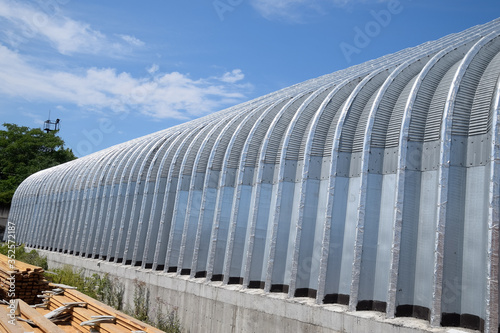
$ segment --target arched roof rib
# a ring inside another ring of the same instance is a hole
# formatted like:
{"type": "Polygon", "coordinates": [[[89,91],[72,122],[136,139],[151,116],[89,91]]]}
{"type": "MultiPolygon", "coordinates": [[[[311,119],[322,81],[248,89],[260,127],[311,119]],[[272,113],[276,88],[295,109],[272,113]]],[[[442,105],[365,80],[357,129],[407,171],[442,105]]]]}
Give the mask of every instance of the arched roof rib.
{"type": "MultiPolygon", "coordinates": [[[[500,219],[500,187],[498,181],[500,177],[500,76],[493,93],[493,100],[491,104],[491,115],[490,117],[492,125],[491,131],[492,137],[492,142],[489,151],[489,158],[491,162],[489,165],[489,183],[488,200],[487,225],[487,246],[486,248],[488,257],[498,256],[497,252],[500,244],[498,231],[500,227],[499,223],[500,219]]],[[[498,328],[499,322],[498,314],[499,308],[498,282],[499,263],[495,260],[487,260],[486,271],[485,309],[484,313],[485,331],[493,331],[498,328]]]]}
{"type": "MultiPolygon", "coordinates": [[[[431,310],[431,324],[438,326],[442,319],[442,307],[445,307],[445,311],[449,311],[446,307],[456,308],[442,301],[442,290],[448,287],[443,279],[449,274],[444,268],[446,261],[451,256],[444,257],[446,250],[445,243],[447,221],[457,219],[464,224],[463,215],[451,214],[447,211],[448,207],[457,208],[464,204],[465,197],[459,198],[450,194],[452,190],[463,192],[463,188],[457,186],[458,180],[450,180],[450,173],[451,151],[453,143],[453,125],[457,117],[464,117],[464,109],[468,107],[468,113],[470,113],[470,104],[463,107],[462,103],[467,104],[467,99],[471,100],[474,95],[474,86],[477,86],[478,79],[482,74],[481,68],[485,69],[484,62],[489,62],[495,53],[491,51],[491,47],[495,49],[497,54],[500,51],[498,33],[494,32],[484,37],[473,46],[462,61],[456,72],[443,113],[441,132],[441,143],[438,175],[439,179],[438,189],[437,220],[435,241],[433,306],[431,310]]],[[[483,290],[474,293],[482,295],[483,290]]],[[[463,258],[457,258],[457,264],[463,258]]],[[[456,225],[453,230],[457,232],[456,225]]]]}
{"type": "MultiPolygon", "coordinates": [[[[121,221],[117,220],[119,228],[118,234],[116,239],[115,254],[115,262],[124,262],[129,265],[132,261],[132,251],[129,252],[128,244],[130,235],[134,234],[136,230],[139,211],[137,210],[138,198],[139,193],[143,193],[144,189],[144,185],[141,180],[142,174],[148,161],[148,157],[158,144],[158,140],[151,140],[137,151],[137,158],[132,158],[126,163],[130,166],[130,171],[128,175],[127,184],[125,191],[125,198],[123,206],[123,213],[121,216],[121,221]]],[[[160,144],[165,140],[162,138],[160,144]]],[[[176,175],[178,175],[178,167],[177,171],[176,175]]]]}
{"type": "MultiPolygon", "coordinates": [[[[111,160],[114,159],[117,152],[111,152],[110,154],[106,154],[100,162],[100,168],[95,168],[88,177],[88,185],[85,187],[90,187],[88,198],[88,209],[87,207],[83,228],[84,228],[82,233],[83,237],[81,242],[80,251],[79,251],[82,256],[89,253],[97,234],[95,231],[95,222],[97,219],[96,214],[103,202],[101,190],[103,190],[102,181],[105,177],[109,169],[111,160]]],[[[93,257],[97,258],[99,254],[95,253],[93,257]]]]}
{"type": "Polygon", "coordinates": [[[176,133],[169,141],[165,141],[162,146],[155,154],[152,161],[153,167],[150,167],[147,174],[144,193],[142,201],[141,210],[139,218],[138,235],[140,235],[135,241],[133,258],[135,258],[134,264],[141,261],[143,267],[152,261],[152,256],[147,257],[145,255],[150,253],[150,249],[155,247],[151,246],[151,235],[158,231],[159,223],[159,212],[161,212],[161,204],[162,200],[165,196],[166,177],[162,175],[162,170],[164,170],[165,162],[172,150],[175,149],[185,136],[185,133],[176,133]],[[142,250],[144,253],[144,260],[138,260],[139,242],[143,244],[142,250]],[[151,257],[151,261],[146,259],[151,257]],[[152,200],[148,200],[152,196],[152,200]]]}
{"type": "Polygon", "coordinates": [[[196,178],[196,173],[192,175],[194,161],[199,154],[203,154],[198,150],[205,140],[214,133],[214,128],[219,128],[219,126],[224,125],[225,121],[234,122],[242,115],[237,115],[231,119],[225,118],[205,128],[196,135],[190,144],[185,146],[185,155],[183,156],[179,171],[180,176],[177,185],[176,193],[180,193],[180,200],[176,200],[173,209],[172,226],[170,230],[170,234],[167,249],[165,268],[171,271],[177,271],[179,268],[179,261],[182,260],[181,256],[183,239],[188,236],[184,232],[188,231],[185,227],[188,223],[186,220],[188,214],[194,214],[188,205],[192,202],[192,195],[195,189],[191,180],[196,178]]]}
{"type": "MultiPolygon", "coordinates": [[[[94,238],[93,245],[89,244],[92,248],[92,252],[95,258],[97,256],[101,259],[106,259],[107,254],[105,253],[104,248],[109,242],[110,235],[108,231],[109,227],[111,211],[113,211],[116,195],[118,186],[116,183],[117,171],[121,169],[124,158],[130,150],[125,147],[118,150],[117,151],[115,156],[110,160],[108,171],[104,177],[103,177],[101,186],[105,192],[102,197],[102,201],[100,207],[99,212],[96,218],[97,222],[95,234],[100,236],[94,238]]],[[[174,138],[177,133],[173,133],[172,135],[165,138],[166,142],[173,136],[174,138]]],[[[97,214],[97,210],[96,208],[95,214],[97,214]]]]}
{"type": "MultiPolygon", "coordinates": [[[[142,220],[140,219],[142,196],[147,196],[146,186],[148,185],[145,178],[156,153],[163,145],[167,141],[168,137],[160,137],[149,145],[140,153],[140,157],[137,161],[141,165],[133,165],[137,172],[133,172],[132,176],[129,180],[129,184],[133,184],[134,187],[130,217],[128,220],[129,225],[127,230],[123,255],[126,260],[134,260],[132,251],[134,250],[133,245],[135,242],[134,238],[138,235],[139,230],[142,225],[142,220]]],[[[122,219],[122,224],[128,222],[122,219]]],[[[122,238],[126,235],[124,232],[122,238]]]]}
{"type": "Polygon", "coordinates": [[[197,152],[193,149],[190,163],[184,168],[183,173],[190,176],[187,180],[189,181],[189,191],[183,224],[183,228],[179,251],[179,255],[177,259],[177,274],[186,274],[191,272],[191,262],[192,264],[198,222],[200,211],[201,198],[203,194],[203,185],[205,182],[205,178],[209,161],[213,151],[218,151],[222,136],[232,136],[234,129],[244,117],[247,112],[242,113],[230,119],[224,119],[214,126],[211,129],[207,136],[199,146],[197,152]]]}
{"type": "MultiPolygon", "coordinates": [[[[252,190],[252,185],[256,183],[255,176],[255,168],[257,160],[259,145],[262,141],[268,129],[271,122],[275,117],[277,113],[290,103],[291,99],[287,97],[277,100],[271,105],[263,105],[260,114],[255,121],[249,124],[245,124],[245,128],[238,132],[244,136],[237,141],[234,136],[226,155],[223,169],[237,169],[235,182],[235,194],[229,223],[232,225],[243,217],[243,223],[248,225],[248,232],[249,242],[245,242],[244,246],[247,250],[243,250],[246,255],[243,258],[242,266],[245,267],[246,260],[249,255],[248,249],[252,246],[253,242],[252,227],[248,222],[254,220],[251,218],[244,218],[253,212],[251,208],[252,196],[248,194],[252,190]],[[237,161],[230,158],[239,157],[237,161]]],[[[245,277],[243,277],[244,283],[246,283],[245,277]]],[[[202,203],[207,204],[205,199],[202,203]]],[[[253,188],[258,190],[258,186],[253,188]]]]}
{"type": "Polygon", "coordinates": [[[349,307],[354,310],[361,301],[368,301],[372,298],[381,303],[386,303],[386,291],[389,267],[387,265],[390,255],[389,251],[372,252],[368,251],[363,251],[363,247],[368,248],[377,248],[378,243],[387,245],[391,243],[382,238],[390,234],[392,227],[390,216],[390,206],[383,204],[382,199],[394,194],[380,186],[374,187],[372,183],[380,181],[380,174],[384,174],[383,163],[386,154],[380,155],[371,144],[373,135],[379,134],[383,137],[387,128],[380,123],[385,119],[389,119],[394,110],[394,106],[402,91],[422,67],[422,64],[428,60],[429,55],[411,59],[395,68],[385,79],[383,83],[372,96],[373,102],[364,107],[364,112],[369,112],[363,117],[367,122],[359,122],[365,134],[360,136],[363,140],[358,139],[354,144],[361,147],[360,184],[358,200],[358,206],[356,232],[354,242],[354,255],[349,307]],[[382,160],[377,164],[372,163],[373,159],[382,160]],[[365,231],[367,235],[371,233],[376,236],[365,237],[365,231]],[[365,225],[368,219],[369,224],[365,225]]]}
{"type": "Polygon", "coordinates": [[[498,329],[499,177],[500,19],[488,23],[299,84],[174,127],[118,145],[28,177],[15,193],[9,221],[17,224],[17,239],[29,246],[183,275],[272,292],[285,292],[290,297],[313,297],[318,304],[337,303],[348,305],[349,311],[375,310],[384,312],[387,317],[412,316],[427,320],[434,326],[452,324],[480,328],[483,322],[486,333],[498,329]],[[456,292],[452,300],[447,296],[453,287],[456,292]]]}
{"type": "MultiPolygon", "coordinates": [[[[451,54],[455,56],[462,56],[466,53],[460,51],[461,48],[466,48],[466,46],[459,47],[458,49],[453,46],[449,46],[436,54],[425,66],[417,76],[407,100],[404,111],[399,136],[397,169],[396,180],[396,199],[394,207],[393,234],[393,238],[392,242],[395,246],[391,252],[389,279],[389,283],[386,312],[388,317],[394,317],[396,310],[396,290],[398,287],[398,276],[401,276],[399,285],[408,283],[412,280],[407,274],[412,271],[413,264],[408,255],[406,249],[410,243],[412,243],[410,239],[405,238],[406,233],[403,234],[403,209],[405,194],[405,182],[406,178],[405,173],[409,163],[408,158],[408,146],[410,127],[410,122],[417,118],[417,95],[425,93],[427,96],[434,91],[437,84],[438,75],[428,75],[428,73],[437,68],[438,64],[442,66],[446,66],[446,62],[441,60],[445,57],[449,57],[451,54]],[[402,239],[406,242],[403,244],[402,239]],[[403,260],[399,261],[402,256],[403,260]]],[[[400,293],[399,304],[411,303],[413,300],[403,300],[400,293]]],[[[426,112],[425,107],[421,107],[422,113],[426,112]]],[[[424,99],[422,95],[422,103],[431,98],[424,99]]],[[[450,59],[450,63],[454,63],[455,59],[450,59]]],[[[425,124],[425,117],[423,117],[424,121],[421,122],[425,124]]],[[[412,285],[405,288],[411,289],[412,285]]],[[[419,225],[416,221],[415,225],[419,225]]]]}
{"type": "Polygon", "coordinates": [[[244,217],[248,215],[249,203],[248,188],[248,183],[251,183],[254,175],[253,168],[248,168],[240,167],[238,171],[238,164],[242,162],[240,157],[244,152],[249,137],[253,136],[256,126],[262,127],[263,123],[259,122],[265,118],[269,118],[270,111],[281,109],[278,105],[283,105],[277,101],[272,106],[265,104],[256,109],[252,114],[248,114],[238,126],[228,140],[226,149],[220,149],[219,151],[225,150],[222,165],[222,169],[232,173],[233,181],[224,183],[234,187],[234,195],[231,204],[231,211],[228,220],[228,229],[227,244],[224,257],[223,272],[227,284],[229,281],[226,272],[230,270],[232,258],[238,258],[239,262],[235,265],[240,267],[239,271],[231,276],[237,277],[241,281],[243,274],[241,271],[244,249],[243,244],[245,243],[240,242],[234,247],[236,237],[245,237],[247,221],[244,217]],[[233,250],[237,251],[237,254],[233,256],[233,250]],[[247,174],[246,178],[244,175],[245,171],[247,174]],[[234,235],[238,231],[238,236],[234,235]],[[244,186],[247,190],[243,191],[244,186]]]}
{"type": "Polygon", "coordinates": [[[129,245],[125,248],[130,248],[134,244],[133,248],[132,261],[133,265],[137,265],[142,263],[142,261],[137,259],[137,252],[144,249],[147,243],[145,243],[147,235],[147,231],[149,230],[150,214],[153,211],[153,215],[156,207],[152,207],[157,203],[150,200],[152,196],[158,196],[161,190],[160,185],[161,179],[158,178],[159,170],[159,165],[164,156],[168,153],[167,147],[171,146],[179,137],[179,133],[174,133],[174,134],[153,147],[153,149],[149,152],[147,161],[141,168],[143,169],[141,182],[144,182],[144,189],[143,193],[137,192],[136,194],[137,200],[140,201],[140,210],[138,219],[138,223],[135,241],[131,239],[128,240],[129,245]],[[140,250],[138,244],[144,244],[140,250]],[[137,196],[138,195],[142,196],[142,199],[137,196]]]}
{"type": "Polygon", "coordinates": [[[101,207],[107,212],[99,215],[99,223],[103,225],[102,237],[99,237],[101,241],[101,244],[98,251],[101,259],[106,259],[111,260],[111,253],[113,246],[112,247],[114,236],[114,217],[116,214],[111,213],[116,210],[117,205],[117,201],[121,193],[122,187],[122,174],[126,166],[130,156],[134,154],[135,150],[126,148],[121,151],[113,161],[112,169],[110,171],[107,176],[106,185],[111,187],[109,191],[109,196],[106,204],[101,207]]]}
{"type": "Polygon", "coordinates": [[[48,221],[49,227],[45,229],[45,233],[43,241],[47,245],[48,249],[52,250],[56,250],[57,238],[57,231],[62,228],[62,224],[64,220],[64,211],[66,204],[68,200],[68,193],[66,189],[65,179],[69,179],[68,175],[71,173],[73,164],[66,164],[65,169],[60,173],[60,177],[56,181],[59,187],[55,190],[56,192],[56,196],[51,204],[52,208],[58,210],[50,213],[45,217],[45,220],[48,221]],[[53,221],[50,221],[53,215],[55,217],[53,221]]]}
{"type": "MultiPolygon", "coordinates": [[[[168,174],[165,174],[167,185],[165,192],[165,198],[162,202],[158,202],[158,205],[161,205],[161,211],[158,230],[157,239],[153,261],[153,268],[158,269],[168,268],[165,264],[169,245],[171,230],[171,225],[173,213],[177,198],[176,197],[176,192],[178,181],[178,177],[174,177],[180,167],[183,156],[181,153],[185,151],[189,145],[196,136],[197,133],[205,127],[210,127],[200,123],[199,127],[192,131],[188,131],[186,136],[179,142],[177,147],[164,156],[162,163],[168,170],[168,174]]],[[[164,169],[160,165],[160,170],[164,169]]]]}
{"type": "MultiPolygon", "coordinates": [[[[248,213],[246,209],[241,212],[239,209],[242,192],[242,186],[237,186],[235,198],[238,200],[234,204],[230,222],[230,228],[228,236],[228,245],[226,249],[224,268],[224,281],[229,283],[229,276],[234,276],[244,281],[244,265],[245,249],[242,240],[246,239],[246,235],[248,226],[246,217],[248,213]]],[[[313,112],[309,106],[315,102],[318,98],[322,100],[331,88],[323,86],[307,97],[302,103],[293,117],[292,122],[296,123],[301,116],[306,117],[308,116],[307,112],[313,112]]],[[[286,140],[289,136],[285,134],[284,139],[280,144],[280,147],[289,147],[288,140],[286,140]]],[[[283,160],[283,156],[285,149],[279,147],[278,151],[281,156],[277,161],[283,160]]],[[[295,153],[298,154],[301,142],[297,140],[295,149],[295,153]]],[[[278,182],[284,180],[283,171],[279,171],[278,182]]],[[[287,130],[294,126],[287,125],[287,130]]],[[[303,128],[307,124],[301,124],[303,128]]],[[[248,197],[248,189],[246,192],[248,197]]]]}
{"type": "Polygon", "coordinates": [[[128,198],[130,194],[130,179],[133,173],[133,167],[138,160],[142,160],[140,156],[140,152],[147,148],[148,142],[144,140],[129,150],[130,153],[123,157],[118,168],[115,173],[113,183],[118,182],[118,188],[115,187],[116,194],[112,203],[114,206],[108,208],[108,212],[110,213],[110,220],[105,223],[111,223],[109,229],[110,233],[109,238],[109,245],[107,246],[106,259],[114,262],[121,262],[123,259],[123,252],[118,256],[116,255],[126,221],[126,211],[128,208],[128,198]]]}

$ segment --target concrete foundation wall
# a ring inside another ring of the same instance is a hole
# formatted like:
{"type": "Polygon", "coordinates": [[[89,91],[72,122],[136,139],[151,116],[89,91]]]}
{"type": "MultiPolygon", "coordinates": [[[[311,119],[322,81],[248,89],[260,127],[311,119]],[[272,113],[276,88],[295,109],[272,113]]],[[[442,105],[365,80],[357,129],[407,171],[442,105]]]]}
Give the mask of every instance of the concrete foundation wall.
{"type": "Polygon", "coordinates": [[[41,255],[48,256],[49,269],[67,265],[85,269],[88,275],[95,273],[103,274],[108,273],[111,278],[117,278],[125,287],[124,302],[126,307],[133,304],[134,292],[138,283],[145,283],[150,293],[150,315],[155,316],[154,310],[160,303],[163,310],[177,310],[184,332],[297,332],[311,332],[330,333],[345,332],[360,333],[364,332],[387,333],[441,332],[453,333],[474,331],[439,328],[431,328],[426,321],[409,318],[385,319],[383,313],[370,311],[348,312],[347,306],[337,305],[317,305],[311,298],[299,298],[287,299],[284,293],[265,293],[259,289],[242,289],[242,285],[224,285],[220,282],[208,282],[204,279],[190,279],[186,276],[177,276],[173,273],[158,272],[92,259],[87,259],[38,249],[41,255]]]}

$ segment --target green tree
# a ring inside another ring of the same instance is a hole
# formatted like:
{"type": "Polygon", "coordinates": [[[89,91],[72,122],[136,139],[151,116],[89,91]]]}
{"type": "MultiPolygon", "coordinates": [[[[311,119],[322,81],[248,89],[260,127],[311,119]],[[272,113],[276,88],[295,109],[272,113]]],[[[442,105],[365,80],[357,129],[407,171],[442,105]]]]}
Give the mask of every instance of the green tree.
{"type": "Polygon", "coordinates": [[[47,133],[38,128],[31,128],[8,123],[3,123],[4,130],[0,130],[0,205],[10,205],[13,196],[16,189],[22,181],[32,174],[41,170],[61,164],[76,158],[71,149],[64,148],[64,141],[59,137],[55,131],[47,133]]]}

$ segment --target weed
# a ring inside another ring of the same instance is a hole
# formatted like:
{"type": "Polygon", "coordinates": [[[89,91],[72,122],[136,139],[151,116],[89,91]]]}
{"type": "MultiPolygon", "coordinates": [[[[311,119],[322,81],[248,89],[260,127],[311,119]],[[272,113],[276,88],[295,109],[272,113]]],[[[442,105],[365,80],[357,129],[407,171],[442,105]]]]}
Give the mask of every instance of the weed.
{"type": "Polygon", "coordinates": [[[136,318],[140,320],[145,322],[149,322],[149,303],[150,293],[146,286],[145,282],[140,282],[136,280],[134,281],[135,287],[133,304],[134,302],[134,308],[132,311],[132,315],[136,318]]]}
{"type": "Polygon", "coordinates": [[[163,305],[160,299],[157,297],[156,320],[154,326],[163,331],[169,333],[181,333],[182,331],[180,321],[177,315],[177,308],[170,309],[166,311],[166,315],[163,311],[163,305]]]}
{"type": "Polygon", "coordinates": [[[118,310],[123,310],[123,299],[125,288],[123,284],[119,283],[118,279],[111,280],[111,279],[107,273],[98,281],[97,294],[99,300],[108,305],[118,310]]]}

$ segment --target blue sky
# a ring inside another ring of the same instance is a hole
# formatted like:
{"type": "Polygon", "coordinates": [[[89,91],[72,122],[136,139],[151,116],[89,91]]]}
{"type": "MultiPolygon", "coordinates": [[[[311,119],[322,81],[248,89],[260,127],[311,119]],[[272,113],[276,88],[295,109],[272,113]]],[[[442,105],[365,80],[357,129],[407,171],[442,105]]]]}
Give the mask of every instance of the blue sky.
{"type": "Polygon", "coordinates": [[[422,0],[220,0],[152,1],[111,0],[103,1],[51,0],[17,1],[0,0],[0,121],[40,128],[51,112],[51,119],[61,118],[60,135],[71,149],[80,157],[107,147],[182,123],[300,82],[326,74],[490,21],[500,16],[500,0],[422,0]]]}

